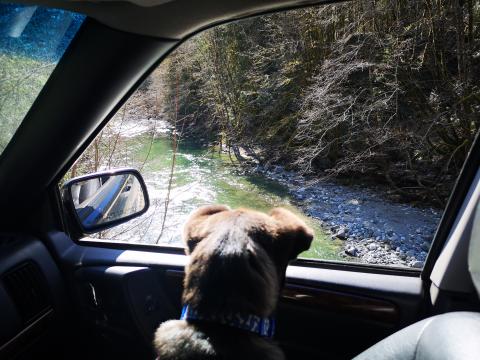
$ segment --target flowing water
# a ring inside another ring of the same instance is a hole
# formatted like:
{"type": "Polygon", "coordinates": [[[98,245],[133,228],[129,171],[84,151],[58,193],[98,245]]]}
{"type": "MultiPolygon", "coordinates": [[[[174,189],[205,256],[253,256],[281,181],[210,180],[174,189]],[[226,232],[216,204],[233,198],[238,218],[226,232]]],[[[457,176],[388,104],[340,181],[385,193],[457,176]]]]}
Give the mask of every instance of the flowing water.
{"type": "Polygon", "coordinates": [[[296,206],[285,187],[261,176],[245,174],[238,165],[226,154],[182,140],[179,144],[169,194],[168,193],[173,153],[171,135],[167,132],[156,135],[154,141],[146,134],[137,135],[130,140],[130,146],[135,147],[135,161],[143,176],[147,185],[151,203],[149,211],[141,217],[122,226],[113,229],[104,234],[104,238],[140,243],[182,246],[180,238],[182,226],[188,214],[199,206],[214,203],[225,204],[233,208],[246,207],[265,212],[276,206],[285,207],[297,214],[315,230],[315,239],[310,249],[301,255],[301,257],[340,260],[341,240],[331,240],[321,227],[318,221],[304,215],[300,207],[296,206]],[[165,205],[168,197],[168,207],[165,205]]]}

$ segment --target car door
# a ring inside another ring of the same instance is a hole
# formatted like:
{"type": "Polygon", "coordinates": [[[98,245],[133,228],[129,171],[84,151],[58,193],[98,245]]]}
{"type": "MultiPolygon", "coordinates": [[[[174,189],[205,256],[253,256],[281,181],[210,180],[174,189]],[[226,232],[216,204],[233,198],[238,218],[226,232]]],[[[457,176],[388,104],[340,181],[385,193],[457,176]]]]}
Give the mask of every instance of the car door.
{"type": "MultiPolygon", "coordinates": [[[[10,170],[18,175],[14,178],[0,175],[5,202],[12,204],[12,211],[3,219],[6,229],[17,229],[24,225],[24,218],[18,217],[28,209],[28,229],[37,234],[49,250],[62,273],[75,314],[71,319],[79,324],[75,334],[89,345],[83,351],[93,357],[120,357],[153,358],[154,354],[152,346],[153,333],[161,322],[180,317],[184,268],[188,260],[180,243],[169,244],[152,241],[148,244],[131,241],[136,235],[128,232],[131,224],[143,227],[141,217],[120,225],[110,237],[97,233],[87,234],[81,231],[62,197],[61,190],[65,177],[82,175],[79,159],[93,160],[95,169],[101,136],[107,137],[108,123],[124,123],[125,115],[135,116],[139,97],[144,97],[155,77],[146,77],[156,72],[158,64],[169,64],[168,53],[180,43],[177,39],[155,38],[112,29],[92,19],[87,19],[32,108],[16,136],[17,141],[8,149],[15,157],[4,157],[2,165],[6,174],[10,170]],[[32,169],[18,171],[19,163],[32,163],[32,169]],[[39,149],[32,146],[44,138],[44,145],[39,149]],[[29,179],[33,170],[36,175],[35,182],[29,179]],[[18,187],[26,190],[19,195],[18,187]]],[[[448,295],[458,300],[453,304],[433,307],[430,296],[430,273],[465,203],[472,200],[468,195],[472,190],[478,165],[478,144],[474,144],[440,220],[423,269],[413,267],[413,259],[404,267],[380,265],[355,260],[355,252],[341,242],[342,228],[337,225],[327,233],[334,240],[321,240],[328,245],[341,246],[341,258],[347,261],[304,255],[289,266],[277,313],[277,340],[289,358],[350,358],[390,334],[434,312],[467,308],[470,302],[461,291],[448,295]]],[[[182,84],[186,73],[170,74],[170,80],[174,85],[168,95],[175,101],[169,106],[174,115],[173,148],[165,148],[147,141],[158,134],[156,127],[145,143],[147,155],[163,151],[185,162],[198,154],[198,148],[181,157],[176,137],[181,123],[177,104],[179,96],[192,96],[182,84]]],[[[239,27],[233,28],[215,28],[204,37],[217,47],[223,45],[208,36],[222,36],[228,46],[239,27]]],[[[231,200],[233,204],[248,205],[254,200],[246,195],[253,190],[256,197],[271,179],[255,180],[255,191],[248,187],[243,198],[231,200]]],[[[185,214],[174,213],[169,219],[177,231],[185,214]]],[[[172,176],[167,165],[167,172],[162,175],[168,192],[172,191],[172,176]]],[[[298,180],[274,167],[277,179],[285,175],[284,185],[298,180]]],[[[209,178],[226,175],[215,165],[209,165],[209,178]]],[[[301,186],[296,188],[295,204],[305,196],[301,186]]],[[[225,156],[235,156],[239,148],[229,146],[225,156]]],[[[198,30],[200,26],[183,29],[183,37],[198,30]]],[[[165,217],[158,215],[158,225],[164,233],[165,217]]],[[[115,148],[119,146],[114,133],[108,146],[115,148]]],[[[356,210],[358,203],[345,199],[346,206],[356,210]]],[[[349,41],[367,41],[368,37],[355,40],[347,35],[344,46],[349,41]]],[[[336,218],[353,216],[343,210],[336,218]]],[[[259,25],[256,18],[249,25],[250,30],[259,25]]],[[[381,242],[374,240],[355,251],[381,242]]],[[[243,52],[249,49],[234,47],[230,51],[243,52]]],[[[176,61],[188,55],[176,52],[176,61]]],[[[145,162],[140,170],[145,172],[150,163],[145,162]]],[[[144,176],[148,187],[153,177],[144,176]]],[[[188,175],[184,180],[187,184],[194,183],[188,175]]],[[[266,22],[270,25],[276,20],[275,15],[266,22]]],[[[187,205],[193,208],[199,203],[193,201],[187,205]]],[[[342,187],[334,196],[341,197],[342,187]]],[[[153,94],[149,101],[159,101],[153,94]]],[[[203,153],[198,159],[206,161],[203,153]]],[[[206,189],[200,186],[201,196],[206,189]]],[[[364,76],[363,71],[353,75],[364,76]]]]}

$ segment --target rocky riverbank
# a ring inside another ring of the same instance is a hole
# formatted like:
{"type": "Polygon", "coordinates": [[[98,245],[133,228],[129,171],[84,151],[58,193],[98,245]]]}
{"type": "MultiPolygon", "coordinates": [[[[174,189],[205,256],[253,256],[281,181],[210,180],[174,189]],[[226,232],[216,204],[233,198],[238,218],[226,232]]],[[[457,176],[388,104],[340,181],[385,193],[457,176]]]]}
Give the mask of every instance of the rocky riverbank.
{"type": "Polygon", "coordinates": [[[310,180],[298,174],[286,170],[280,166],[273,166],[267,167],[257,164],[252,171],[284,185],[289,191],[300,207],[310,216],[320,220],[326,232],[330,234],[332,239],[339,239],[344,241],[342,256],[358,258],[362,262],[371,264],[405,266],[416,268],[422,268],[431,244],[433,237],[441,216],[441,211],[433,208],[419,208],[407,204],[397,203],[385,199],[380,188],[377,190],[360,186],[346,186],[337,184],[333,182],[322,182],[308,185],[310,180]]]}
{"type": "MultiPolygon", "coordinates": [[[[418,268],[422,268],[441,215],[441,211],[430,207],[422,208],[389,200],[385,196],[386,188],[355,185],[342,185],[333,181],[313,183],[310,179],[277,165],[263,166],[250,152],[240,147],[238,151],[242,158],[243,170],[261,175],[287,188],[295,204],[306,214],[320,221],[324,230],[333,239],[343,240],[343,247],[340,256],[371,264],[403,266],[418,268]]],[[[141,124],[143,130],[153,128],[157,134],[170,132],[171,128],[165,121],[153,124],[145,119],[141,124]]],[[[128,136],[138,136],[138,130],[133,135],[128,132],[128,136]]]]}

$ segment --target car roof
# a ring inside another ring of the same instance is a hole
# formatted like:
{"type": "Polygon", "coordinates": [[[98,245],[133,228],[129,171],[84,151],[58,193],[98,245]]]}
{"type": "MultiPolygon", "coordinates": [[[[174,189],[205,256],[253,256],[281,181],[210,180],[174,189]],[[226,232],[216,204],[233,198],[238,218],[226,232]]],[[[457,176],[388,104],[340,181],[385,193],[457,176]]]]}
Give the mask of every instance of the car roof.
{"type": "Polygon", "coordinates": [[[324,1],[300,0],[175,0],[140,0],[116,1],[110,0],[94,1],[36,0],[21,0],[13,2],[22,4],[37,5],[64,9],[81,13],[115,29],[133,33],[167,39],[181,39],[189,35],[214,24],[241,18],[261,13],[314,4],[331,3],[331,0],[324,1]]]}

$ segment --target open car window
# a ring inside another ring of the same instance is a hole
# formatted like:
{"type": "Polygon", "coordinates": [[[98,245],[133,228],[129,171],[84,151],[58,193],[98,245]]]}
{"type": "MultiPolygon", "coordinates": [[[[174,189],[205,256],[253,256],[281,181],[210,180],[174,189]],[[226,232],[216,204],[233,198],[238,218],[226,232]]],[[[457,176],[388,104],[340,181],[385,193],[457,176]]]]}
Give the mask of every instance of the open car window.
{"type": "Polygon", "coordinates": [[[446,203],[478,129],[478,59],[479,29],[476,9],[447,2],[433,9],[426,3],[416,1],[414,6],[390,8],[389,3],[353,1],[347,3],[319,6],[251,18],[209,29],[186,41],[160,65],[122,107],[65,176],[66,179],[102,170],[128,166],[137,167],[145,178],[151,198],[151,208],[145,215],[123,225],[92,235],[93,239],[143,244],[183,246],[180,237],[182,225],[189,213],[200,205],[217,203],[266,211],[276,206],[286,207],[302,217],[315,231],[315,240],[303,258],[351,262],[405,268],[422,268],[446,203]]]}
{"type": "Polygon", "coordinates": [[[1,3],[0,8],[0,154],[2,153],[14,135],[17,129],[46,82],[80,26],[84,18],[82,15],[62,10],[50,9],[37,6],[27,6],[1,3]]]}

